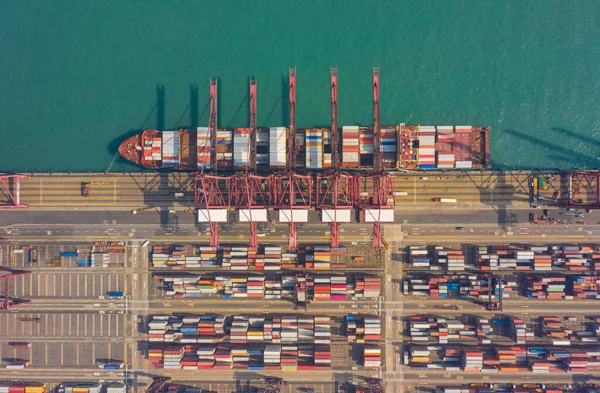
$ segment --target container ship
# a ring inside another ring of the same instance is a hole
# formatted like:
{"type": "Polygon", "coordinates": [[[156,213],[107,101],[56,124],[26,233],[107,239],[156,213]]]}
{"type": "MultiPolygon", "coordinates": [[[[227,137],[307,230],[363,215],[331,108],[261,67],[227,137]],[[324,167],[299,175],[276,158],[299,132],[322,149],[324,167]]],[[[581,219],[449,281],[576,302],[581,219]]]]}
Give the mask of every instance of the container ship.
{"type": "MultiPolygon", "coordinates": [[[[396,126],[381,126],[381,142],[379,148],[382,167],[387,170],[428,169],[457,169],[490,168],[490,127],[454,126],[413,126],[402,124],[396,126]]],[[[131,162],[146,168],[158,170],[187,171],[210,170],[211,166],[211,149],[210,130],[208,127],[167,131],[147,130],[123,141],[119,148],[120,155],[131,162]]],[[[332,166],[332,134],[330,129],[314,128],[296,130],[296,169],[301,171],[326,170],[332,166]]],[[[340,167],[346,170],[368,170],[373,168],[374,145],[373,127],[343,126],[341,130],[338,156],[341,160],[340,167]]],[[[218,170],[229,171],[246,168],[250,158],[250,128],[220,129],[216,132],[216,165],[218,170]]],[[[258,170],[276,170],[285,168],[288,160],[287,139],[289,134],[286,126],[256,129],[256,164],[258,170]]]]}

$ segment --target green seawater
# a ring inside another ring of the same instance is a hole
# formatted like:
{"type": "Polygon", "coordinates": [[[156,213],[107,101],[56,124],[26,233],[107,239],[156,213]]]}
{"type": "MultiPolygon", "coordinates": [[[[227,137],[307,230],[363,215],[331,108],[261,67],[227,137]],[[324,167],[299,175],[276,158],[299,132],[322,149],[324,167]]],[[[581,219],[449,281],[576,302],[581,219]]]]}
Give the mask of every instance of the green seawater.
{"type": "MultiPolygon", "coordinates": [[[[208,124],[208,78],[219,77],[219,127],[242,127],[248,125],[248,77],[258,78],[258,121],[261,126],[287,125],[287,66],[297,66],[297,122],[299,127],[325,126],[330,123],[329,66],[339,66],[339,125],[372,124],[371,66],[381,65],[381,116],[383,124],[492,125],[492,164],[494,168],[600,168],[600,1],[587,0],[435,0],[312,0],[196,0],[192,1],[54,0],[5,0],[0,3],[0,171],[106,171],[120,141],[132,132],[159,126],[171,128],[208,124]],[[157,85],[164,86],[164,99],[157,100],[157,85]],[[191,86],[198,86],[198,99],[191,100],[191,86]]],[[[118,159],[112,171],[141,170],[118,159]]]]}

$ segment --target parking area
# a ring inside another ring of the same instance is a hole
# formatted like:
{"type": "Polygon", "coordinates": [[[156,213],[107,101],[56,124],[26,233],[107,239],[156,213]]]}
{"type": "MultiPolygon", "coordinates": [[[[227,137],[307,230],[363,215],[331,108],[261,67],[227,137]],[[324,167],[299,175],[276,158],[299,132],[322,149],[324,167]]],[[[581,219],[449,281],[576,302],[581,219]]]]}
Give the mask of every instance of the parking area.
{"type": "Polygon", "coordinates": [[[32,363],[27,368],[96,368],[98,364],[110,359],[122,361],[128,358],[128,347],[121,342],[78,342],[67,340],[62,341],[42,342],[33,342],[29,348],[23,349],[13,349],[3,342],[0,346],[0,356],[1,362],[0,367],[16,360],[27,360],[32,363]]]}
{"type": "Polygon", "coordinates": [[[104,252],[109,256],[103,264],[98,264],[98,267],[123,267],[130,260],[129,255],[131,251],[126,248],[123,244],[111,244],[104,242],[97,243],[77,244],[43,244],[11,245],[4,245],[0,247],[0,256],[7,256],[0,259],[0,265],[18,269],[51,268],[56,268],[60,267],[69,269],[74,268],[85,269],[85,267],[78,267],[77,260],[88,259],[92,252],[104,252]]]}
{"type": "Polygon", "coordinates": [[[73,297],[82,298],[96,298],[101,296],[105,296],[107,291],[120,291],[127,292],[127,281],[125,277],[124,271],[109,272],[95,270],[91,271],[38,271],[34,270],[28,275],[23,275],[10,280],[10,292],[12,296],[27,298],[69,298],[73,297]]]}
{"type": "Polygon", "coordinates": [[[70,340],[81,340],[92,339],[97,340],[123,337],[127,334],[126,315],[117,313],[9,313],[2,313],[0,317],[0,340],[8,342],[8,338],[20,341],[31,339],[38,341],[45,338],[56,339],[66,338],[70,340]]]}

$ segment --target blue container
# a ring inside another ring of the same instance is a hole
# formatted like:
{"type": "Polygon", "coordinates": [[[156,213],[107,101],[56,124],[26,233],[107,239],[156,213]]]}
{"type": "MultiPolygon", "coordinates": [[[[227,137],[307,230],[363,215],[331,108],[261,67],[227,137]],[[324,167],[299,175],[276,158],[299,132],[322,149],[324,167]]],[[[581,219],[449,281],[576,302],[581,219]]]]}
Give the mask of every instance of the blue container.
{"type": "Polygon", "coordinates": [[[119,365],[114,365],[106,364],[108,365],[104,365],[104,370],[118,370],[122,367],[119,365]]]}
{"type": "Polygon", "coordinates": [[[433,164],[420,164],[419,167],[421,169],[435,169],[435,165],[433,164]]]}
{"type": "Polygon", "coordinates": [[[124,293],[123,292],[115,291],[110,291],[112,292],[107,292],[106,295],[108,297],[123,297],[124,295],[124,293]]]}
{"type": "Polygon", "coordinates": [[[345,318],[349,321],[353,321],[355,320],[355,316],[351,315],[349,316],[348,316],[345,318]]]}
{"type": "Polygon", "coordinates": [[[229,294],[225,294],[224,297],[224,299],[232,299],[233,297],[233,295],[229,294]]]}
{"type": "Polygon", "coordinates": [[[82,267],[89,267],[91,264],[91,262],[87,260],[77,260],[77,266],[82,267]]]}
{"type": "Polygon", "coordinates": [[[77,252],[61,252],[59,255],[62,257],[77,257],[77,252]]]}
{"type": "Polygon", "coordinates": [[[249,365],[248,370],[253,371],[262,371],[264,370],[264,366],[250,366],[249,365]]]}

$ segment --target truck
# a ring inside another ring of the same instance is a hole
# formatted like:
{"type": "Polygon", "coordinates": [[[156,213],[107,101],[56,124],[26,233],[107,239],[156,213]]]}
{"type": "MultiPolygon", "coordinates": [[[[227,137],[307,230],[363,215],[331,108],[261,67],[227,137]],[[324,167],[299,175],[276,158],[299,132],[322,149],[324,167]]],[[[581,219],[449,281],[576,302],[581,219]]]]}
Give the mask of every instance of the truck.
{"type": "Polygon", "coordinates": [[[114,361],[109,361],[111,362],[101,364],[100,363],[99,368],[106,370],[118,370],[122,369],[125,363],[124,362],[114,361]]]}
{"type": "Polygon", "coordinates": [[[110,292],[106,292],[106,296],[110,298],[120,298],[124,297],[124,292],[120,291],[108,291],[110,292]]]}
{"type": "Polygon", "coordinates": [[[81,196],[86,197],[90,196],[89,195],[90,182],[82,182],[81,185],[81,196]]]}
{"type": "Polygon", "coordinates": [[[61,252],[59,255],[62,257],[77,257],[77,252],[61,252]]]}
{"type": "Polygon", "coordinates": [[[31,343],[25,342],[13,342],[9,343],[10,348],[15,349],[26,349],[31,347],[31,343]]]}
{"type": "Polygon", "coordinates": [[[433,202],[448,203],[457,203],[457,199],[445,198],[433,198],[432,200],[433,202]]]}
{"type": "Polygon", "coordinates": [[[38,251],[36,247],[31,247],[29,250],[29,261],[32,263],[36,263],[38,260],[38,251]]]}

